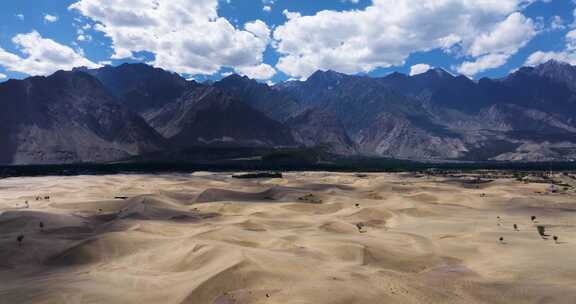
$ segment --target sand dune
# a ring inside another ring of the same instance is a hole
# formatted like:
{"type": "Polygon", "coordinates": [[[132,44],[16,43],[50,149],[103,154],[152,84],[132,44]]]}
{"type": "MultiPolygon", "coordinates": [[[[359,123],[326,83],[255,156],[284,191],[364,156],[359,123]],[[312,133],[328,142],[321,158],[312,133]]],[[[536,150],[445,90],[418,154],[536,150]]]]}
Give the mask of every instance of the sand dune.
{"type": "Polygon", "coordinates": [[[576,303],[576,195],[571,192],[546,194],[547,184],[527,184],[508,179],[498,179],[476,186],[467,179],[431,177],[403,174],[374,174],[362,175],[322,172],[287,173],[283,179],[237,180],[229,174],[200,172],[188,175],[133,175],[15,178],[0,180],[0,303],[190,303],[227,304],[262,303],[576,303]],[[544,239],[537,233],[536,225],[544,225],[548,234],[559,236],[559,241],[544,239]],[[49,200],[36,200],[37,196],[50,196],[49,200]],[[23,236],[21,245],[16,239],[23,236]]]}

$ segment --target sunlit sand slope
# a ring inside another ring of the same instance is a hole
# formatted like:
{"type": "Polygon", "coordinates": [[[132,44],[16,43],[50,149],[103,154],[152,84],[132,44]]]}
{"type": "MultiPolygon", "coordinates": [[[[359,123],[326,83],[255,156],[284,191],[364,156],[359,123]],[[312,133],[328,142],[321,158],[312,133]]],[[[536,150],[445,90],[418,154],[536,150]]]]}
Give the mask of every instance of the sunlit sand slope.
{"type": "Polygon", "coordinates": [[[210,304],[283,303],[576,303],[576,196],[570,192],[547,193],[549,184],[524,183],[502,178],[476,185],[459,178],[429,177],[404,174],[376,174],[310,173],[287,173],[283,179],[237,180],[224,173],[198,173],[190,175],[134,175],[16,178],[0,180],[0,303],[206,303],[210,304]],[[545,226],[545,239],[538,234],[537,225],[545,226]]]}

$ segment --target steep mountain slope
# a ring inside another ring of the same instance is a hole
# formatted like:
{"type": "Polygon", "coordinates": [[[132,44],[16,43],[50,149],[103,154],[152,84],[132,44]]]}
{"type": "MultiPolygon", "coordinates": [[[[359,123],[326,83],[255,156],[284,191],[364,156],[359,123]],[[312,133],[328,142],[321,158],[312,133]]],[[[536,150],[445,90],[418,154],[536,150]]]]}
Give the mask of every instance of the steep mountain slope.
{"type": "Polygon", "coordinates": [[[296,141],[308,147],[314,147],[319,146],[330,152],[342,155],[354,155],[359,153],[356,143],[348,136],[346,129],[337,117],[333,113],[317,108],[312,108],[288,120],[287,123],[291,128],[296,141]]]}
{"type": "Polygon", "coordinates": [[[233,74],[213,84],[214,87],[224,90],[247,103],[249,105],[270,117],[278,121],[284,121],[301,112],[301,106],[295,99],[274,89],[263,83],[260,83],[245,76],[241,76],[233,74]]]}
{"type": "Polygon", "coordinates": [[[232,95],[217,88],[206,86],[199,86],[188,91],[174,102],[166,105],[152,114],[149,120],[150,124],[159,131],[173,144],[179,147],[189,147],[201,145],[256,146],[276,147],[281,146],[295,146],[296,144],[289,130],[285,125],[270,118],[246,104],[232,95]]]}
{"type": "Polygon", "coordinates": [[[201,84],[186,80],[175,74],[142,64],[128,64],[91,70],[80,68],[70,72],[58,72],[48,77],[33,77],[19,81],[13,80],[0,84],[0,145],[0,164],[56,163],[117,160],[156,151],[189,150],[197,147],[256,148],[287,147],[323,147],[336,154],[385,157],[422,160],[520,160],[529,161],[576,160],[576,67],[552,61],[539,66],[522,68],[501,79],[483,79],[475,81],[437,69],[413,76],[396,73],[380,78],[347,75],[331,71],[317,71],[305,81],[289,81],[272,87],[238,75],[232,75],[219,81],[201,84]]]}
{"type": "Polygon", "coordinates": [[[424,73],[412,76],[408,76],[400,73],[394,73],[380,79],[379,81],[394,90],[422,102],[424,106],[443,107],[454,109],[468,113],[477,111],[486,105],[487,99],[483,91],[471,80],[464,76],[454,76],[442,69],[432,69],[424,73]]]}
{"type": "Polygon", "coordinates": [[[427,160],[434,159],[452,159],[461,157],[466,150],[465,144],[458,134],[443,130],[436,130],[437,127],[427,128],[423,125],[419,125],[417,119],[388,113],[381,113],[372,123],[369,127],[361,130],[356,138],[358,145],[363,153],[368,155],[389,157],[394,158],[427,160]]]}
{"type": "Polygon", "coordinates": [[[527,67],[519,69],[519,70],[502,79],[497,80],[483,79],[479,82],[479,86],[493,103],[507,103],[535,109],[542,111],[574,117],[576,114],[576,92],[562,79],[553,78],[542,72],[543,66],[535,68],[527,67]]]}
{"type": "Polygon", "coordinates": [[[174,101],[182,95],[188,88],[198,85],[194,82],[188,82],[177,74],[170,72],[144,64],[123,64],[115,67],[107,66],[97,69],[83,70],[100,80],[107,90],[115,96],[130,109],[145,116],[149,111],[160,108],[166,104],[174,101]]]}
{"type": "Polygon", "coordinates": [[[566,63],[559,62],[554,60],[551,60],[547,62],[535,67],[531,70],[526,68],[525,71],[529,71],[538,75],[542,77],[547,78],[556,82],[565,84],[572,92],[576,92],[576,67],[566,63]]]}
{"type": "MultiPolygon", "coordinates": [[[[403,94],[388,84],[374,78],[345,75],[331,71],[318,71],[304,82],[293,82],[285,86],[278,86],[278,90],[299,99],[304,106],[318,108],[333,114],[342,125],[347,134],[362,155],[421,159],[442,158],[446,159],[459,156],[458,151],[462,151],[462,144],[457,135],[447,131],[443,126],[437,124],[430,119],[427,109],[423,107],[421,101],[403,94]],[[437,147],[442,148],[432,151],[431,143],[438,143],[437,147]],[[443,138],[456,143],[451,145],[445,145],[443,138]],[[455,150],[451,149],[455,146],[460,146],[455,150]]],[[[322,134],[323,124],[306,125],[308,134],[322,134]]],[[[333,145],[333,151],[347,151],[349,144],[344,144],[339,148],[333,145]]]]}
{"type": "Polygon", "coordinates": [[[3,148],[0,154],[0,163],[7,164],[97,162],[122,159],[129,156],[160,149],[164,143],[163,138],[146,124],[144,120],[119,103],[114,96],[109,94],[98,80],[87,74],[79,71],[69,72],[60,71],[48,77],[34,77],[23,80],[13,80],[0,84],[0,101],[3,111],[0,112],[0,140],[3,148]]]}
{"type": "Polygon", "coordinates": [[[417,102],[383,85],[376,79],[367,77],[351,76],[331,71],[318,71],[304,82],[294,82],[290,85],[285,87],[279,87],[279,91],[298,99],[304,108],[320,108],[335,115],[342,123],[352,137],[359,131],[368,126],[383,112],[394,113],[410,113],[415,116],[423,113],[417,102]]]}
{"type": "MultiPolygon", "coordinates": [[[[576,76],[576,68],[553,62],[533,68],[523,68],[505,78],[496,80],[486,79],[475,82],[463,76],[454,76],[441,69],[433,69],[420,75],[410,76],[397,73],[378,79],[340,74],[332,71],[317,72],[304,82],[293,82],[277,85],[276,89],[295,98],[305,107],[318,107],[335,114],[361,154],[424,160],[449,159],[485,160],[489,159],[508,160],[568,160],[576,157],[575,119],[576,115],[575,93],[566,80],[576,76]]],[[[323,125],[307,125],[310,134],[321,134],[323,125]]]]}
{"type": "Polygon", "coordinates": [[[275,118],[274,112],[283,116],[289,112],[275,111],[274,109],[290,109],[285,105],[279,108],[274,106],[282,97],[266,85],[244,77],[233,75],[215,84],[202,85],[192,81],[187,81],[175,74],[143,64],[124,64],[116,67],[109,66],[98,69],[88,70],[88,72],[98,78],[110,92],[117,96],[124,105],[137,112],[154,128],[169,140],[167,148],[208,145],[251,146],[291,146],[296,145],[290,133],[285,126],[258,112],[263,112],[275,118]]]}

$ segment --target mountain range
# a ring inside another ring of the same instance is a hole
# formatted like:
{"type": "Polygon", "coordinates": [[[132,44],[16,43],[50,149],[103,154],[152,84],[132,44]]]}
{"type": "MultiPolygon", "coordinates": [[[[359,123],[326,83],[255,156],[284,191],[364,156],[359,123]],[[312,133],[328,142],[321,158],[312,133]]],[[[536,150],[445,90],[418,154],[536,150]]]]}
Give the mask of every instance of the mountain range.
{"type": "Polygon", "coordinates": [[[186,80],[177,74],[143,64],[126,64],[95,69],[79,68],[69,71],[59,71],[49,76],[38,76],[0,83],[0,164],[42,164],[121,161],[150,156],[169,158],[177,151],[191,151],[209,148],[278,150],[289,149],[318,148],[336,157],[392,158],[425,161],[569,161],[576,159],[576,67],[553,60],[535,67],[524,67],[501,79],[482,79],[474,81],[464,76],[455,76],[441,69],[432,69],[422,74],[411,76],[395,73],[379,78],[348,75],[331,71],[317,71],[305,81],[289,81],[270,86],[240,75],[231,75],[211,84],[186,80]]]}

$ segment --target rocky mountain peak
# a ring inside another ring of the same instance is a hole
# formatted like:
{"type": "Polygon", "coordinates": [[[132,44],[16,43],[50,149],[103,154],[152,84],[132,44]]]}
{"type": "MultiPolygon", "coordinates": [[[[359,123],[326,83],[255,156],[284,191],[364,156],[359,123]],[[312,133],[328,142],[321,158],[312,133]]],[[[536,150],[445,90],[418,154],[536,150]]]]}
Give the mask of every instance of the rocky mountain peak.
{"type": "Polygon", "coordinates": [[[346,75],[332,70],[315,72],[305,81],[288,81],[272,87],[244,76],[233,74],[218,81],[201,84],[185,80],[179,75],[143,64],[126,64],[95,69],[80,68],[19,80],[11,80],[0,84],[0,103],[6,111],[0,112],[0,148],[0,163],[42,163],[117,160],[159,149],[190,148],[201,146],[249,147],[324,146],[335,154],[418,159],[464,159],[468,160],[547,159],[554,160],[576,158],[576,67],[554,60],[538,66],[522,68],[502,79],[482,79],[476,82],[462,75],[453,75],[439,67],[415,76],[396,73],[380,78],[346,75]]]}
{"type": "Polygon", "coordinates": [[[427,71],[427,72],[413,76],[414,77],[421,77],[432,78],[451,79],[456,77],[442,68],[432,68],[427,71]]]}
{"type": "Polygon", "coordinates": [[[161,107],[164,105],[173,101],[184,93],[188,88],[198,85],[196,82],[189,82],[179,75],[175,73],[170,72],[141,63],[126,63],[118,66],[107,66],[100,68],[87,70],[86,72],[98,79],[106,88],[110,92],[131,109],[139,113],[144,113],[161,107]]]}
{"type": "Polygon", "coordinates": [[[547,62],[536,67],[534,70],[538,75],[547,77],[556,81],[565,83],[567,85],[572,88],[576,88],[576,67],[573,66],[567,63],[560,62],[555,60],[551,60],[547,62]]]}
{"type": "Polygon", "coordinates": [[[235,73],[224,78],[219,81],[215,82],[216,86],[248,86],[257,85],[258,83],[257,81],[249,78],[250,77],[240,75],[235,73]]]}
{"type": "Polygon", "coordinates": [[[320,70],[319,70],[315,72],[306,80],[307,83],[322,84],[326,84],[336,82],[346,77],[350,77],[348,75],[344,74],[331,70],[324,71],[320,70]]]}

